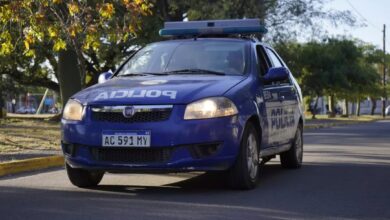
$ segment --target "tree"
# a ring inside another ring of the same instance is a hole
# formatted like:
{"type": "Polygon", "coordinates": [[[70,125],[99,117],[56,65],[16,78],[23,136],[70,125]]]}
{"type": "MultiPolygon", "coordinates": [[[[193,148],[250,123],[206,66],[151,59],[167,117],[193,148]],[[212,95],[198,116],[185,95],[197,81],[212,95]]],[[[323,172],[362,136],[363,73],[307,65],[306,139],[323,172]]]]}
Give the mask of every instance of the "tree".
{"type": "MultiPolygon", "coordinates": [[[[132,1],[128,0],[116,1],[90,0],[92,1],[82,0],[83,1],[68,0],[17,0],[15,1],[2,1],[0,4],[0,25],[3,29],[0,33],[0,55],[7,56],[13,53],[30,57],[36,57],[38,48],[43,48],[58,53],[53,56],[53,53],[48,55],[56,60],[75,63],[78,71],[72,76],[77,78],[78,82],[82,87],[86,86],[86,78],[88,70],[92,71],[100,67],[101,63],[96,63],[96,53],[108,47],[115,48],[115,46],[136,38],[136,32],[142,27],[139,18],[150,14],[150,9],[151,5],[145,0],[138,0],[132,1]],[[25,48],[18,52],[22,44],[25,48]],[[67,57],[67,59],[61,59],[61,56],[67,57]],[[60,55],[60,59],[56,58],[60,55]],[[70,58],[74,58],[73,62],[70,58]]],[[[62,85],[60,82],[61,92],[74,85],[62,85]]],[[[63,94],[63,98],[65,101],[70,94],[63,94]]],[[[67,73],[60,71],[64,77],[68,77],[67,73]]],[[[61,74],[57,75],[61,78],[61,74]]]]}
{"type": "MultiPolygon", "coordinates": [[[[364,50],[366,62],[372,66],[375,70],[377,74],[378,79],[379,78],[377,83],[374,88],[371,89],[369,95],[371,102],[372,102],[371,115],[375,115],[376,104],[377,100],[381,98],[383,95],[383,51],[374,47],[375,46],[369,45],[364,45],[364,50]]],[[[388,66],[390,63],[390,55],[386,53],[386,60],[388,66]]]]}
{"type": "Polygon", "coordinates": [[[324,21],[329,21],[334,25],[342,23],[349,25],[354,25],[356,21],[349,11],[344,11],[326,10],[323,6],[326,1],[322,0],[190,0],[186,1],[164,1],[167,2],[173,2],[172,7],[174,9],[174,15],[182,15],[182,18],[186,17],[190,20],[217,19],[224,19],[259,18],[268,28],[270,33],[266,35],[267,40],[278,41],[292,38],[298,35],[304,30],[316,30],[311,33],[323,33],[321,30],[324,21]],[[179,14],[177,10],[184,10],[179,14]]]}
{"type": "MultiPolygon", "coordinates": [[[[99,73],[113,69],[137,48],[152,41],[159,40],[158,31],[162,26],[163,21],[180,21],[186,18],[190,20],[209,19],[219,19],[253,17],[260,18],[271,30],[269,39],[283,39],[287,36],[295,36],[298,30],[289,26],[296,25],[307,28],[319,27],[316,22],[326,20],[354,25],[355,21],[348,11],[330,11],[323,8],[324,0],[197,0],[122,0],[118,1],[88,0],[77,1],[73,0],[5,0],[0,2],[0,26],[4,28],[0,32],[0,55],[7,56],[11,55],[28,57],[29,63],[42,62],[35,68],[45,67],[41,69],[32,69],[41,76],[46,73],[46,79],[53,75],[58,79],[61,95],[66,102],[68,97],[82,88],[96,83],[99,73]],[[65,68],[72,66],[78,69],[69,70],[65,68]]],[[[44,82],[41,77],[36,77],[32,70],[29,78],[32,83],[44,82]]],[[[20,63],[15,63],[12,68],[20,69],[20,63]]],[[[24,77],[13,77],[18,80],[24,77]]],[[[57,86],[55,82],[50,85],[57,86]]]]}
{"type": "MultiPolygon", "coordinates": [[[[303,94],[315,100],[312,113],[314,119],[317,107],[318,98],[326,95],[330,96],[331,102],[330,111],[334,112],[336,97],[344,99],[346,103],[346,115],[349,115],[348,102],[353,101],[359,103],[362,99],[377,93],[380,91],[378,75],[372,63],[372,48],[359,42],[346,39],[339,39],[326,39],[321,42],[315,41],[303,44],[299,44],[295,42],[278,43],[276,48],[281,55],[286,58],[288,65],[302,86],[303,94]]],[[[360,107],[358,103],[357,114],[360,115],[360,107]]]]}
{"type": "Polygon", "coordinates": [[[356,70],[355,74],[350,76],[350,80],[353,84],[355,93],[357,106],[356,113],[357,116],[360,116],[360,104],[362,100],[368,97],[374,97],[378,96],[381,92],[381,78],[375,66],[375,63],[370,62],[370,55],[372,46],[370,45],[364,44],[360,42],[357,42],[357,46],[361,52],[360,56],[357,61],[356,70]]]}
{"type": "MultiPolygon", "coordinates": [[[[43,47],[37,48],[37,55],[33,57],[28,57],[14,53],[4,56],[0,58],[0,70],[1,68],[0,76],[2,75],[7,78],[15,84],[27,86],[34,86],[45,87],[59,93],[59,84],[51,79],[55,78],[57,71],[51,67],[53,65],[42,65],[46,62],[47,58],[46,53],[48,52],[43,47]]],[[[52,61],[53,63],[55,68],[57,61],[54,57],[52,61]]],[[[8,90],[5,86],[6,92],[11,92],[11,86],[8,90]]]]}

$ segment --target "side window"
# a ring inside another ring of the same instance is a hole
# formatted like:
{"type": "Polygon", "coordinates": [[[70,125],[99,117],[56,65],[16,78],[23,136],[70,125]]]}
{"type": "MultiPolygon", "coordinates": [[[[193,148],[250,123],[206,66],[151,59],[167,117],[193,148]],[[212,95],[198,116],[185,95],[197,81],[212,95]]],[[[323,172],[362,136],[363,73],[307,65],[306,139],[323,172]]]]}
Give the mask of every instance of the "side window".
{"type": "Polygon", "coordinates": [[[267,52],[271,61],[272,61],[273,67],[283,67],[283,65],[279,59],[273,51],[268,48],[267,47],[267,52]]]}
{"type": "Polygon", "coordinates": [[[268,57],[267,57],[264,49],[263,46],[259,45],[257,45],[256,48],[257,57],[259,66],[260,74],[262,76],[264,76],[267,72],[270,65],[271,67],[268,57]]]}
{"type": "MultiPolygon", "coordinates": [[[[268,48],[266,48],[266,49],[268,56],[272,63],[272,67],[284,67],[284,65],[276,53],[272,50],[268,48]]],[[[275,83],[271,84],[274,85],[288,85],[292,84],[290,79],[289,79],[275,83]]]]}

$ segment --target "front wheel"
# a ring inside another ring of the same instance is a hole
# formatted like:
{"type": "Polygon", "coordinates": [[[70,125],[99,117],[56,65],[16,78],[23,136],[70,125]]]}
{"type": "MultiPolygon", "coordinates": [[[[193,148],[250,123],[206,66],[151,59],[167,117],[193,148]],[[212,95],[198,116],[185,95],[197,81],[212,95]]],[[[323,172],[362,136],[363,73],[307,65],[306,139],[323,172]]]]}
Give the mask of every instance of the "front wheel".
{"type": "Polygon", "coordinates": [[[259,144],[260,146],[258,130],[250,123],[246,127],[242,139],[238,157],[234,165],[230,168],[229,173],[229,184],[232,188],[241,189],[251,189],[255,187],[258,179],[259,173],[259,144]]]}
{"type": "Polygon", "coordinates": [[[67,170],[68,177],[72,184],[78,187],[84,188],[89,187],[93,187],[98,185],[102,179],[104,174],[104,172],[100,171],[91,171],[83,169],[75,168],[70,167],[67,163],[66,166],[66,172],[67,170]]]}
{"type": "Polygon", "coordinates": [[[300,168],[302,164],[303,154],[303,136],[302,127],[300,124],[297,129],[295,137],[291,147],[289,150],[280,154],[281,163],[282,167],[287,168],[293,169],[300,168]]]}

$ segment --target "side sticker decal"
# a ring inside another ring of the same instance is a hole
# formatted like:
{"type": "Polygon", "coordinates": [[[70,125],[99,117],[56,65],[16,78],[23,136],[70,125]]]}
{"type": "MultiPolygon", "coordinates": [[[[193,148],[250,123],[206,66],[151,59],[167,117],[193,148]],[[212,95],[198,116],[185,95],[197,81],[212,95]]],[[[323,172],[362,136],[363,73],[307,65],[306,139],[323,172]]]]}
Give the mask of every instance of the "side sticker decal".
{"type": "Polygon", "coordinates": [[[294,127],[295,123],[294,111],[288,112],[290,111],[285,110],[282,108],[276,108],[271,110],[271,127],[273,130],[277,130],[292,127],[294,127]]]}

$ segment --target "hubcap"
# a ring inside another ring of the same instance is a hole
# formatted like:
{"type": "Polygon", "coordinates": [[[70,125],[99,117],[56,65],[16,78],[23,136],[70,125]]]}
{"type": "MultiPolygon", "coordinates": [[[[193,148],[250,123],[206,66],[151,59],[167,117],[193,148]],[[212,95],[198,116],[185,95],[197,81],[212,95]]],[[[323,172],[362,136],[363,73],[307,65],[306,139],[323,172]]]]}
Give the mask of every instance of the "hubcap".
{"type": "Polygon", "coordinates": [[[298,128],[297,133],[295,139],[295,148],[296,156],[298,160],[301,164],[302,161],[303,153],[303,148],[302,135],[301,130],[302,129],[298,128]]]}
{"type": "Polygon", "coordinates": [[[258,153],[257,142],[255,137],[254,134],[250,134],[247,141],[247,161],[249,176],[253,179],[255,179],[258,171],[258,160],[259,162],[258,153]]]}

